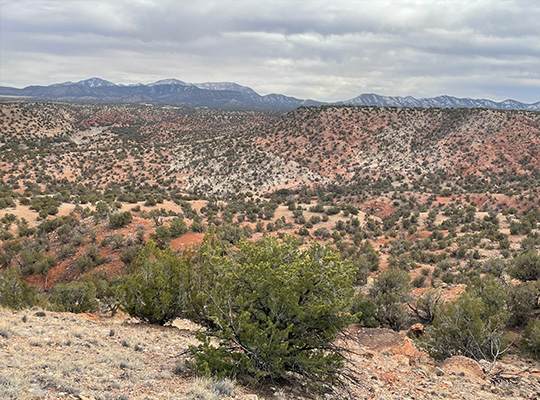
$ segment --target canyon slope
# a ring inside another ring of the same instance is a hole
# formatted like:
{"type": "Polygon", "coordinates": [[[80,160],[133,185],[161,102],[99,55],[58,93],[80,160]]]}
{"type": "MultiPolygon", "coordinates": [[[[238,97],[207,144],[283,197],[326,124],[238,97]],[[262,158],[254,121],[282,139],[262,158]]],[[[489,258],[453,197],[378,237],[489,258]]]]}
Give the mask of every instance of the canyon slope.
{"type": "Polygon", "coordinates": [[[21,179],[35,179],[44,173],[59,179],[102,187],[113,183],[152,184],[171,180],[183,190],[208,194],[220,194],[250,191],[261,193],[282,189],[333,184],[355,186],[370,180],[413,187],[434,181],[439,192],[446,189],[457,193],[490,186],[492,190],[501,190],[519,184],[526,177],[537,176],[540,165],[540,112],[467,109],[422,109],[339,106],[303,107],[283,114],[254,111],[233,111],[145,105],[78,105],[47,103],[3,103],[0,115],[2,170],[21,179]]]}

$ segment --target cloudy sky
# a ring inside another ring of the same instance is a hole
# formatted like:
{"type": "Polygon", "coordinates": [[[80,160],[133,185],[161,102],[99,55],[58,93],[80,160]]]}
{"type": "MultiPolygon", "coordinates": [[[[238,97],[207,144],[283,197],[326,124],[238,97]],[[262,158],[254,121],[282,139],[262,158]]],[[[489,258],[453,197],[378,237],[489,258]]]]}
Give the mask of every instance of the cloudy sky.
{"type": "Polygon", "coordinates": [[[191,82],[216,81],[234,81],[251,87],[261,94],[281,93],[297,97],[329,101],[349,99],[363,93],[428,97],[445,94],[461,97],[480,97],[501,100],[512,98],[526,102],[540,101],[540,1],[534,0],[361,1],[309,0],[272,1],[256,0],[233,1],[117,0],[0,0],[0,85],[22,87],[32,84],[48,84],[97,76],[118,83],[147,83],[160,79],[172,77],[191,82]]]}

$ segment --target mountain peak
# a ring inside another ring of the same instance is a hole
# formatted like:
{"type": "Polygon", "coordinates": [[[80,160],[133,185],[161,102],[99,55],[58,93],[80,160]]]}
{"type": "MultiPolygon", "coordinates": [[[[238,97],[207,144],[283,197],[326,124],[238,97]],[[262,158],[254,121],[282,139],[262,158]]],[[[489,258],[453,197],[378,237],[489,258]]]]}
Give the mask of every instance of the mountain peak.
{"type": "Polygon", "coordinates": [[[75,83],[71,81],[67,81],[65,82],[59,83],[48,85],[48,87],[55,87],[66,86],[75,85],[75,83]]]}
{"type": "Polygon", "coordinates": [[[108,87],[117,86],[117,85],[109,81],[97,77],[93,77],[88,79],[79,81],[74,84],[77,85],[85,86],[93,88],[96,87],[108,87]]]}
{"type": "Polygon", "coordinates": [[[190,85],[190,84],[180,80],[174,78],[170,78],[168,79],[164,79],[145,85],[148,86],[167,85],[180,85],[185,86],[190,85]]]}
{"type": "Polygon", "coordinates": [[[224,90],[235,91],[252,94],[257,94],[254,90],[246,86],[241,85],[234,82],[204,82],[202,83],[195,83],[194,85],[200,89],[209,90],[224,90]]]}

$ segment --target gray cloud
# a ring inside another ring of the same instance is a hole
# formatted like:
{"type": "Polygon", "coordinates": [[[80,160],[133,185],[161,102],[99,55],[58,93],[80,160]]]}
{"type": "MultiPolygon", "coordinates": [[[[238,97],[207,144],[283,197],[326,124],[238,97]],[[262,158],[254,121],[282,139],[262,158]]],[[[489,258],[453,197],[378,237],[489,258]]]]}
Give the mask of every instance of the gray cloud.
{"type": "Polygon", "coordinates": [[[117,83],[149,82],[166,77],[174,77],[187,81],[233,81],[250,86],[262,94],[276,92],[299,97],[330,101],[347,99],[366,92],[393,95],[433,96],[443,94],[467,97],[486,97],[496,100],[511,98],[528,102],[540,101],[540,2],[532,0],[376,1],[254,1],[90,0],[0,0],[0,84],[19,87],[99,76],[117,83]]]}

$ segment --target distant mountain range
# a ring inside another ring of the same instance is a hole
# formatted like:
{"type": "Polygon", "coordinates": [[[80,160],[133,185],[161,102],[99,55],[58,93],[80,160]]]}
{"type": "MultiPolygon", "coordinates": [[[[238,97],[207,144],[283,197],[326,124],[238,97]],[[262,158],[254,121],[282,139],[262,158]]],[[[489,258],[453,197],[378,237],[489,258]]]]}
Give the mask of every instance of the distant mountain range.
{"type": "Polygon", "coordinates": [[[481,108],[494,109],[517,110],[540,111],[540,101],[532,104],[526,104],[510,99],[500,102],[484,99],[458,98],[444,95],[432,98],[423,98],[417,99],[411,96],[402,97],[396,96],[382,96],[374,94],[363,94],[347,101],[336,103],[347,105],[363,105],[393,107],[402,107],[439,108],[481,108]]]}
{"type": "Polygon", "coordinates": [[[21,98],[39,100],[50,100],[72,102],[76,101],[108,103],[154,103],[174,105],[231,109],[276,110],[291,110],[301,106],[340,105],[437,108],[478,108],[540,111],[540,101],[533,104],[526,104],[511,99],[500,102],[482,99],[459,98],[448,96],[417,99],[411,96],[404,97],[382,96],[375,94],[364,94],[349,100],[331,103],[300,99],[280,94],[259,95],[254,89],[231,82],[217,82],[189,83],[176,79],[165,79],[149,84],[141,84],[121,85],[95,77],[77,82],[67,82],[54,84],[47,86],[29,86],[22,89],[0,86],[0,98],[6,99],[21,98]]]}

